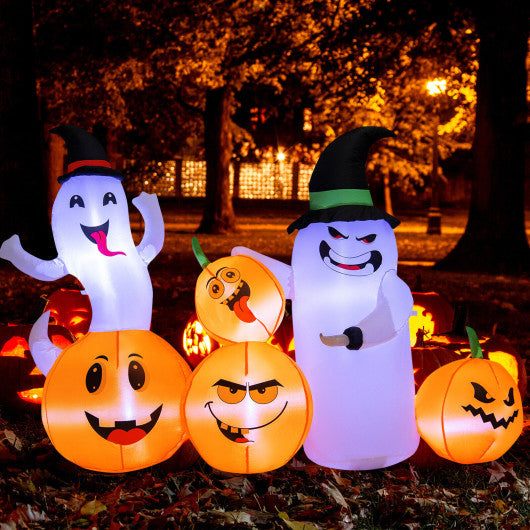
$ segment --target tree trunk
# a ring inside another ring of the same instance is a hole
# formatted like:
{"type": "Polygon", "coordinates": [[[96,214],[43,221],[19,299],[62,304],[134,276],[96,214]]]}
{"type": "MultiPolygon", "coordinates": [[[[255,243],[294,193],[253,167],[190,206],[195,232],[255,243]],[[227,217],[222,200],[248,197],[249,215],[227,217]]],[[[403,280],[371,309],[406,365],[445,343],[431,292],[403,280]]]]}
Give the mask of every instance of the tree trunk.
{"type": "Polygon", "coordinates": [[[33,44],[32,5],[31,0],[0,0],[0,177],[2,185],[0,192],[0,242],[16,233],[20,234],[23,247],[42,258],[54,257],[54,248],[49,221],[47,217],[47,181],[44,174],[42,129],[40,129],[34,67],[33,44]]]}
{"type": "Polygon", "coordinates": [[[492,4],[481,2],[476,9],[477,29],[480,40],[477,91],[476,131],[473,145],[474,169],[469,217],[465,232],[455,248],[434,267],[445,270],[472,270],[494,273],[517,273],[530,271],[530,252],[524,226],[524,182],[526,103],[526,72],[525,65],[528,35],[527,0],[500,0],[492,4]]]}
{"type": "Polygon", "coordinates": [[[209,233],[229,233],[237,230],[230,189],[229,176],[229,165],[232,153],[232,143],[230,127],[230,90],[226,86],[218,89],[208,90],[206,99],[205,120],[205,150],[207,170],[206,175],[206,195],[205,208],[198,232],[209,233]]]}

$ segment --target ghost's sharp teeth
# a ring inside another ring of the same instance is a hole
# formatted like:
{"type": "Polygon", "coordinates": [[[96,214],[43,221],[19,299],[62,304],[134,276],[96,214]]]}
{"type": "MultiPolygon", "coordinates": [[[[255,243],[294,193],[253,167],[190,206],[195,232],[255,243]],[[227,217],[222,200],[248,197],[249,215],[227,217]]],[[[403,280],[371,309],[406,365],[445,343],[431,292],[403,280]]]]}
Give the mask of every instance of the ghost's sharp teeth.
{"type": "Polygon", "coordinates": [[[115,421],[113,420],[105,420],[100,418],[99,421],[98,426],[104,428],[114,428],[115,426],[115,421]]]}
{"type": "Polygon", "coordinates": [[[234,427],[230,427],[230,432],[235,433],[236,433],[240,430],[238,428],[234,427]]]}
{"type": "Polygon", "coordinates": [[[224,423],[221,423],[220,426],[220,428],[224,430],[228,430],[228,425],[224,423]]]}
{"type": "Polygon", "coordinates": [[[249,433],[249,429],[247,428],[242,428],[241,430],[241,434],[247,434],[249,433]]]}

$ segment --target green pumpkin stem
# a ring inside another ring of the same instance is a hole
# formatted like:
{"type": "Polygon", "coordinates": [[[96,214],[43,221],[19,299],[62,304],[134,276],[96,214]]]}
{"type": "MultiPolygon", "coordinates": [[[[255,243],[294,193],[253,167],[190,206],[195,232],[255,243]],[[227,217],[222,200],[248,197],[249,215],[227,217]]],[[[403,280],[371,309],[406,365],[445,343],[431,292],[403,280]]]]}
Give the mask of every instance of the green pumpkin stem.
{"type": "Polygon", "coordinates": [[[201,265],[202,269],[206,268],[207,265],[211,263],[205,255],[198,241],[197,237],[194,236],[192,239],[192,248],[195,256],[200,265],[201,265]]]}
{"type": "Polygon", "coordinates": [[[477,358],[482,359],[484,358],[477,334],[471,327],[466,326],[466,331],[468,335],[471,352],[471,358],[477,358]]]}

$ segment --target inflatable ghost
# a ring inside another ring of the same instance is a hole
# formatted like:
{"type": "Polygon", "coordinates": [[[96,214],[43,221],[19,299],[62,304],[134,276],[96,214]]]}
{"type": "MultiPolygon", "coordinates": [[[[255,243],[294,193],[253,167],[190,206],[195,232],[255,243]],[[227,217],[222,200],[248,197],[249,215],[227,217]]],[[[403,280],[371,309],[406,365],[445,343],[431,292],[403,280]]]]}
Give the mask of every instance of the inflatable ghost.
{"type": "Polygon", "coordinates": [[[68,172],[58,179],[62,185],[55,199],[52,210],[52,230],[58,254],[57,258],[49,261],[39,259],[23,249],[18,235],[14,235],[3,243],[0,249],[0,257],[9,261],[21,271],[39,280],[48,281],[56,280],[68,274],[75,276],[82,284],[90,299],[93,312],[90,331],[115,331],[127,329],[150,329],[152,309],[152,286],[147,266],[162,248],[164,237],[164,224],[156,195],[141,194],[132,201],[140,212],[145,222],[145,231],[141,243],[136,247],[131,234],[126,196],[121,184],[122,174],[112,169],[102,145],[91,135],[77,126],[63,125],[51,131],[65,139],[68,152],[68,172]]]}
{"type": "Polygon", "coordinates": [[[377,140],[394,134],[380,127],[362,127],[345,134],[330,144],[321,155],[310,179],[310,210],[288,227],[288,232],[298,229],[290,266],[242,247],[233,248],[232,254],[246,254],[259,260],[277,276],[292,304],[296,360],[307,379],[313,396],[314,410],[312,425],[304,445],[306,455],[317,464],[338,469],[363,470],[385,467],[406,459],[416,451],[419,441],[414,412],[414,384],[408,324],[413,305],[411,291],[397,275],[397,249],[393,228],[399,224],[398,220],[373,206],[365,175],[365,162],[369,147],[377,140]]]}

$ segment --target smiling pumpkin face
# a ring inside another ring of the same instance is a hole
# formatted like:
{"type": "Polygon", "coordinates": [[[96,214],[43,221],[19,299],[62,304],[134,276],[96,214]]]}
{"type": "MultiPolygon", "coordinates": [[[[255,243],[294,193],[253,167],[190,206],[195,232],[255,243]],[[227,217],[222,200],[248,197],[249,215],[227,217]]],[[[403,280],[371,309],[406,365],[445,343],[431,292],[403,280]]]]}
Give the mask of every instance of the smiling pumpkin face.
{"type": "Polygon", "coordinates": [[[508,450],[520,435],[523,425],[523,419],[521,398],[514,380],[500,364],[484,359],[470,358],[452,362],[443,366],[431,374],[421,386],[416,397],[416,413],[420,434],[439,456],[464,464],[487,462],[497,459],[508,450]]]}
{"type": "Polygon", "coordinates": [[[185,440],[181,409],[181,402],[190,372],[188,365],[168,343],[150,331],[133,330],[114,332],[92,332],[62,352],[47,376],[43,392],[42,415],[43,423],[53,445],[67,459],[84,468],[105,472],[121,472],[139,469],[156,464],[169,458],[185,440]]]}
{"type": "Polygon", "coordinates": [[[301,446],[308,432],[312,415],[312,403],[309,389],[304,376],[295,363],[285,354],[265,343],[248,342],[218,349],[205,359],[196,369],[190,382],[185,402],[185,417],[190,439],[205,461],[213,467],[225,471],[237,473],[255,473],[273,470],[285,464],[301,446]]]}
{"type": "Polygon", "coordinates": [[[197,280],[195,295],[195,302],[198,318],[208,334],[221,343],[232,343],[252,340],[265,341],[269,339],[280,324],[285,308],[285,297],[280,284],[267,268],[256,260],[247,256],[232,256],[222,258],[207,265],[197,280]]]}

